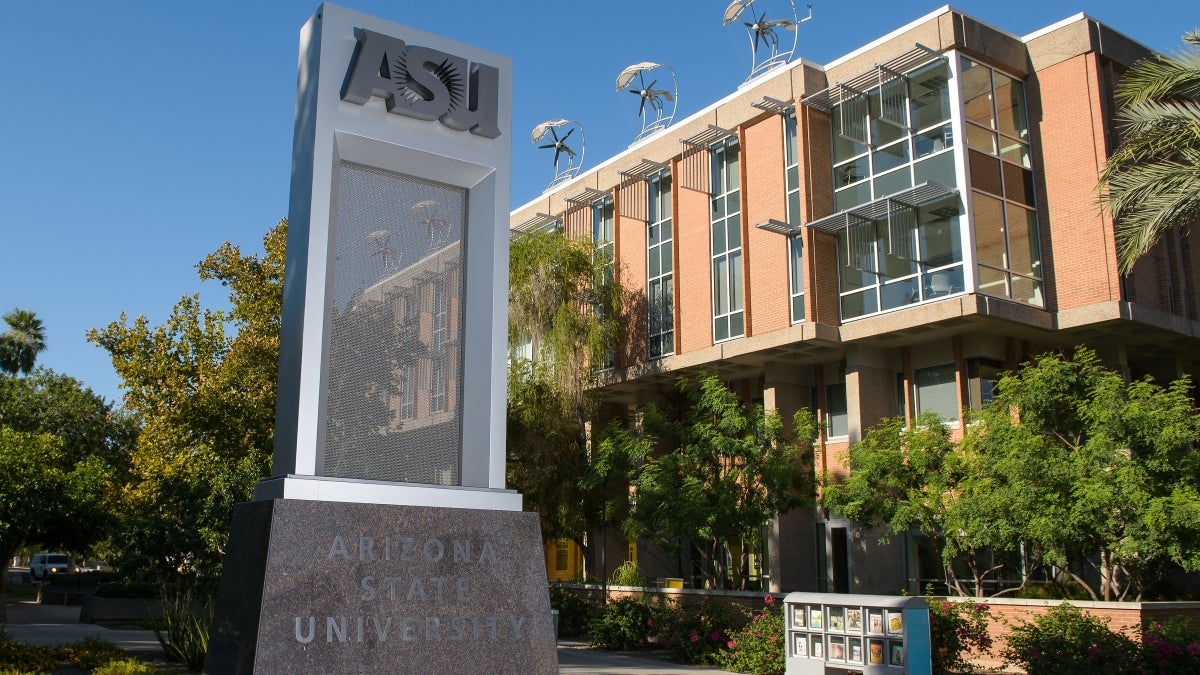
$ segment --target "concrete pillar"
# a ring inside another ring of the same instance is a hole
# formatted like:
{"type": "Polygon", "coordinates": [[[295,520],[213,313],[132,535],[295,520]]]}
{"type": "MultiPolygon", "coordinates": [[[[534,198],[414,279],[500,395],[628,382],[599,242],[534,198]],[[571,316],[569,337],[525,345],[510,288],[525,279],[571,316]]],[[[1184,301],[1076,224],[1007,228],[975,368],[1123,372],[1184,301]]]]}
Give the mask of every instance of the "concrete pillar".
{"type": "MultiPolygon", "coordinates": [[[[801,508],[778,515],[769,523],[767,544],[770,581],[769,589],[773,593],[817,590],[817,579],[815,543],[815,508],[801,508]]],[[[764,409],[778,411],[790,432],[792,416],[801,408],[813,409],[815,405],[811,398],[812,384],[800,384],[793,376],[800,374],[793,368],[767,366],[763,392],[764,409]]]]}

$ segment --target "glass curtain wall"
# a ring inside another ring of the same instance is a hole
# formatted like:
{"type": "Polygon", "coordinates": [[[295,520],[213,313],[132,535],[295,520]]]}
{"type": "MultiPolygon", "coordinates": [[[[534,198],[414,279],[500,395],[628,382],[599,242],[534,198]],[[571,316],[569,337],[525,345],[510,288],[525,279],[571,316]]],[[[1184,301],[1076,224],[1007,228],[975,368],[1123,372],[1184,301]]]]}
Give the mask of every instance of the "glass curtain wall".
{"type": "Polygon", "coordinates": [[[653,359],[673,354],[674,336],[673,313],[673,241],[672,218],[672,186],[670,172],[662,171],[650,177],[647,181],[649,191],[647,225],[647,243],[648,263],[647,267],[648,335],[648,356],[653,359]]]}
{"type": "Polygon", "coordinates": [[[739,144],[736,138],[729,138],[711,147],[711,235],[713,299],[713,340],[717,342],[744,336],[745,330],[743,288],[739,144]]]}
{"type": "MultiPolygon", "coordinates": [[[[787,223],[797,228],[802,224],[799,198],[799,164],[797,144],[797,119],[794,111],[784,117],[785,139],[785,179],[787,194],[787,223]]],[[[789,285],[791,320],[793,324],[805,319],[804,297],[804,285],[802,259],[802,239],[798,236],[788,237],[789,256],[789,285]]]]}
{"type": "MultiPolygon", "coordinates": [[[[940,59],[901,76],[882,71],[877,85],[862,92],[841,91],[841,101],[832,107],[835,200],[837,211],[843,212],[930,181],[958,188],[954,156],[955,138],[950,91],[951,70],[946,59],[940,59]]],[[[842,319],[850,319],[964,291],[963,252],[958,223],[958,199],[950,197],[903,215],[909,222],[901,227],[890,225],[886,217],[880,220],[852,219],[838,234],[842,319]]]]}
{"type": "MultiPolygon", "coordinates": [[[[615,281],[614,214],[614,202],[610,196],[595,202],[592,208],[593,220],[592,228],[593,260],[601,267],[594,285],[598,288],[609,286],[615,281]]],[[[596,365],[596,370],[610,370],[615,364],[615,348],[610,348],[600,363],[596,365]]],[[[597,302],[595,309],[597,315],[603,315],[605,308],[597,302]]]]}
{"type": "Polygon", "coordinates": [[[1028,122],[1022,81],[964,57],[960,61],[960,76],[963,98],[979,290],[983,293],[1009,298],[1044,307],[1043,284],[1034,181],[1031,166],[1028,122]]]}

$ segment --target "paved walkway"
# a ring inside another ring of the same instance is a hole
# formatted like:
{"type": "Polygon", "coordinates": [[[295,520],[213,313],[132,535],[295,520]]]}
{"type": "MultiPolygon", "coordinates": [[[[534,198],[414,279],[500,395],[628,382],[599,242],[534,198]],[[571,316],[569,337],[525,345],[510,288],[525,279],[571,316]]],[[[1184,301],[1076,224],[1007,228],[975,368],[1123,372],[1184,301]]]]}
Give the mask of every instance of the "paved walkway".
{"type": "MultiPolygon", "coordinates": [[[[7,604],[8,622],[6,629],[10,637],[24,643],[38,645],[70,643],[94,636],[132,652],[161,652],[161,648],[153,632],[148,630],[120,630],[79,622],[80,607],[76,606],[40,605],[26,600],[7,604]]],[[[585,644],[563,640],[558,644],[559,672],[580,675],[663,675],[677,673],[732,675],[722,671],[676,664],[665,661],[587,649],[585,644]]]]}

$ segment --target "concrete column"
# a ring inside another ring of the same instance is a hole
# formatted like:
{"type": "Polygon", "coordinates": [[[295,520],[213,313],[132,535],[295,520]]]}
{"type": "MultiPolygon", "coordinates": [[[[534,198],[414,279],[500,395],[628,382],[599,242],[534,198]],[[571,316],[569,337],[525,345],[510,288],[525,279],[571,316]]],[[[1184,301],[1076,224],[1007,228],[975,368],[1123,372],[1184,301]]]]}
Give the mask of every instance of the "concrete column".
{"type": "MultiPolygon", "coordinates": [[[[815,508],[802,508],[783,513],[771,520],[768,529],[768,572],[770,576],[770,592],[817,591],[815,539],[815,508]]],[[[804,408],[814,409],[815,405],[811,398],[812,385],[799,383],[789,376],[798,374],[795,368],[767,366],[763,392],[765,410],[776,410],[784,419],[786,428],[791,429],[791,419],[797,410],[804,408]]]]}

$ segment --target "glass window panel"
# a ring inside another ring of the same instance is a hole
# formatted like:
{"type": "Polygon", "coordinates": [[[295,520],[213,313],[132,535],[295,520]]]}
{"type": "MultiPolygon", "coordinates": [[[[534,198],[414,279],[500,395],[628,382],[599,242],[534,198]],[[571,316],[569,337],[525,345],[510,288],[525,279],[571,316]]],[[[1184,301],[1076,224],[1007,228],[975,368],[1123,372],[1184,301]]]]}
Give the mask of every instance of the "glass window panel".
{"type": "Polygon", "coordinates": [[[731,210],[736,209],[737,200],[736,194],[740,187],[739,154],[738,143],[732,142],[726,146],[727,166],[724,174],[725,176],[724,191],[729,192],[733,195],[734,203],[729,206],[731,210]]]}
{"type": "Polygon", "coordinates": [[[743,275],[740,251],[729,255],[730,280],[729,301],[729,306],[732,311],[737,311],[743,309],[743,275]]]}
{"type": "Polygon", "coordinates": [[[1035,279],[1012,275],[1013,295],[1015,299],[1040,307],[1045,307],[1045,302],[1042,291],[1043,287],[1042,282],[1035,279]]]}
{"type": "MultiPolygon", "coordinates": [[[[833,136],[833,154],[835,162],[840,162],[851,157],[864,154],[869,149],[866,145],[851,140],[839,134],[835,128],[833,136]]],[[[831,119],[835,120],[834,124],[836,128],[838,116],[838,107],[835,106],[831,114],[831,119]]]]}
{"type": "Polygon", "coordinates": [[[977,270],[980,292],[997,296],[1008,297],[1008,276],[1006,272],[981,265],[977,270]]]}
{"type": "Polygon", "coordinates": [[[1004,195],[1007,199],[1031,206],[1035,204],[1034,197],[1033,175],[1031,171],[1005,162],[1002,166],[1004,185],[1004,195]]]}
{"type": "Polygon", "coordinates": [[[923,132],[914,136],[914,155],[919,158],[931,154],[939,152],[953,146],[953,135],[952,126],[948,124],[943,126],[923,132]]]}
{"type": "Polygon", "coordinates": [[[958,387],[955,368],[951,363],[941,366],[915,370],[914,374],[917,410],[920,413],[931,411],[936,413],[947,421],[955,421],[959,419],[958,387]]]}
{"type": "MultiPolygon", "coordinates": [[[[647,226],[647,230],[648,246],[653,246],[660,243],[661,226],[658,225],[653,223],[653,222],[647,226]]],[[[652,217],[651,216],[652,221],[657,220],[652,217]]]]}
{"type": "Polygon", "coordinates": [[[795,189],[799,184],[798,167],[794,165],[787,167],[786,174],[786,181],[788,189],[795,189]]]}
{"type": "Polygon", "coordinates": [[[906,140],[881,148],[872,154],[873,170],[874,173],[881,173],[910,162],[909,144],[906,140]]]}
{"type": "Polygon", "coordinates": [[[919,130],[950,119],[950,101],[947,81],[948,75],[948,64],[942,59],[934,64],[909,75],[909,87],[912,125],[919,130]]]}
{"type": "Polygon", "coordinates": [[[740,214],[735,214],[728,219],[726,223],[728,248],[731,249],[739,248],[741,245],[740,214]]]}
{"type": "Polygon", "coordinates": [[[1023,83],[999,72],[995,72],[994,76],[996,108],[999,130],[1008,135],[1027,140],[1028,136],[1028,130],[1023,87],[1023,83]]]}
{"type": "Polygon", "coordinates": [[[648,273],[650,277],[658,277],[661,273],[661,256],[658,248],[653,248],[648,257],[648,273]]]}
{"type": "Polygon", "coordinates": [[[723,316],[714,319],[714,341],[721,341],[729,339],[729,316],[723,316]]]}
{"type": "Polygon", "coordinates": [[[801,221],[800,194],[798,190],[789,191],[788,198],[788,223],[794,225],[799,225],[801,221]]]}
{"type": "Polygon", "coordinates": [[[724,218],[727,213],[726,206],[726,197],[722,196],[717,196],[712,199],[712,211],[711,218],[715,220],[716,219],[724,218]]]}
{"type": "Polygon", "coordinates": [[[962,265],[953,266],[924,274],[922,278],[922,288],[925,299],[933,299],[960,292],[964,290],[962,265]]]}
{"type": "Polygon", "coordinates": [[[918,266],[917,262],[883,253],[886,249],[886,242],[881,242],[880,249],[883,269],[881,272],[882,279],[897,279],[914,274],[918,271],[918,266]]]}
{"type": "Polygon", "coordinates": [[[712,249],[713,255],[718,255],[727,251],[726,238],[726,231],[721,223],[715,223],[712,227],[712,249]]]}
{"type": "Polygon", "coordinates": [[[873,145],[878,146],[885,145],[900,139],[905,134],[905,130],[891,123],[879,120],[876,116],[880,108],[880,100],[878,88],[870,93],[870,108],[872,112],[870,120],[871,138],[873,145]]]}
{"type": "Polygon", "coordinates": [[[849,319],[874,313],[879,311],[875,287],[866,290],[841,296],[841,310],[843,319],[849,319]]]}
{"type": "Polygon", "coordinates": [[[869,181],[865,181],[854,186],[840,190],[835,193],[835,205],[837,211],[842,211],[871,201],[871,185],[869,181]]]}
{"type": "Polygon", "coordinates": [[[1025,143],[1019,142],[1007,137],[1001,136],[1000,138],[1001,146],[1001,157],[1006,160],[1020,165],[1027,168],[1031,168],[1031,163],[1029,146],[1025,143]]]}
{"type": "Polygon", "coordinates": [[[976,250],[976,260],[980,263],[1000,267],[1005,267],[1006,248],[1003,203],[999,200],[981,193],[972,193],[976,250]]]}
{"type": "Polygon", "coordinates": [[[744,335],[744,314],[740,311],[733,314],[729,317],[729,337],[738,337],[744,335]]]}
{"type": "Polygon", "coordinates": [[[826,420],[828,437],[848,436],[848,411],[846,387],[844,383],[826,385],[826,420]]]}
{"type": "Polygon", "coordinates": [[[1000,170],[1000,160],[975,151],[969,152],[971,186],[976,189],[983,190],[998,196],[1003,195],[1000,170]]]}
{"type": "Polygon", "coordinates": [[[836,186],[841,187],[849,185],[864,179],[868,177],[870,173],[870,167],[867,154],[843,164],[839,165],[834,169],[836,186]]]}
{"type": "Polygon", "coordinates": [[[874,194],[876,198],[892,194],[908,188],[912,186],[912,182],[910,170],[907,166],[879,176],[873,181],[874,185],[874,194]]]}
{"type": "Polygon", "coordinates": [[[673,330],[673,278],[667,277],[663,284],[663,305],[660,320],[664,330],[673,330]]]}
{"type": "Polygon", "coordinates": [[[986,67],[964,58],[961,62],[960,78],[964,104],[964,112],[967,119],[977,122],[989,128],[995,128],[993,121],[993,115],[991,77],[991,70],[986,67]]]}
{"type": "Polygon", "coordinates": [[[673,253],[672,255],[673,242],[669,240],[659,247],[661,254],[661,264],[662,274],[670,274],[673,270],[673,253]]]}
{"type": "Polygon", "coordinates": [[[996,134],[992,132],[975,125],[967,124],[967,143],[969,148],[993,155],[997,154],[996,139],[996,134]]]}
{"type": "Polygon", "coordinates": [[[802,268],[802,242],[797,236],[789,239],[790,267],[790,290],[792,294],[802,293],[804,290],[802,268]]]}
{"type": "Polygon", "coordinates": [[[1036,212],[1014,204],[1006,204],[1008,243],[1010,254],[1009,269],[1023,275],[1041,276],[1040,265],[1040,247],[1038,241],[1038,229],[1036,212]]]}
{"type": "Polygon", "coordinates": [[[797,295],[792,297],[791,305],[792,319],[793,322],[798,322],[804,320],[805,316],[804,297],[803,295],[797,295]]]}
{"type": "Polygon", "coordinates": [[[875,275],[871,270],[874,266],[873,261],[865,258],[857,262],[860,267],[845,265],[844,253],[845,249],[843,245],[839,253],[840,259],[840,289],[845,292],[862,288],[875,283],[875,275]]]}
{"type": "Polygon", "coordinates": [[[881,307],[885,310],[903,306],[917,302],[921,299],[916,277],[884,284],[881,288],[881,307]]]}
{"type": "MultiPolygon", "coordinates": [[[[922,224],[918,230],[918,241],[923,262],[930,267],[937,267],[962,261],[961,237],[956,217],[951,216],[942,218],[931,212],[945,213],[937,208],[922,213],[922,224]]],[[[957,204],[952,207],[947,204],[940,208],[957,209],[957,204]]]]}
{"type": "Polygon", "coordinates": [[[729,313],[729,262],[728,258],[724,256],[713,261],[714,295],[714,314],[719,314],[721,315],[729,313]]]}
{"type": "Polygon", "coordinates": [[[950,187],[956,187],[957,181],[953,153],[944,153],[919,161],[914,165],[915,183],[919,184],[929,181],[937,182],[950,187]]]}

